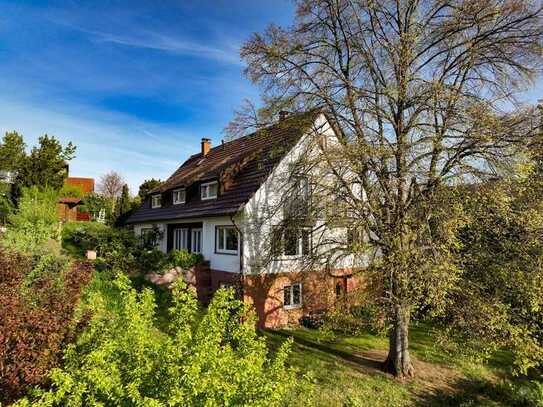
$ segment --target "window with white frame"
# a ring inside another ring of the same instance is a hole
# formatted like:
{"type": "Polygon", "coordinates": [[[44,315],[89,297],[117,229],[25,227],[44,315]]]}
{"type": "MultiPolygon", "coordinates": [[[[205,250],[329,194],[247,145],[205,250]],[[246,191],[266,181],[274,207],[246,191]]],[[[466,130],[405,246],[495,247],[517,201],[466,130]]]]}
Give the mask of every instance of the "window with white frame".
{"type": "Polygon", "coordinates": [[[147,245],[152,246],[156,246],[158,243],[158,237],[156,232],[154,228],[141,228],[140,233],[140,240],[142,245],[147,246],[147,245]]]}
{"type": "Polygon", "coordinates": [[[216,181],[212,181],[214,182],[210,182],[202,184],[200,188],[201,194],[201,199],[204,200],[212,199],[217,198],[218,192],[218,182],[216,181]]]}
{"type": "Polygon", "coordinates": [[[161,195],[159,194],[155,194],[157,195],[152,195],[151,200],[151,204],[152,208],[160,208],[161,206],[161,195]]]}
{"type": "Polygon", "coordinates": [[[231,226],[217,226],[216,231],[216,253],[233,254],[237,254],[239,249],[239,244],[238,233],[235,227],[231,226]]]}
{"type": "Polygon", "coordinates": [[[278,226],[274,228],[272,235],[272,252],[274,257],[295,256],[305,256],[310,255],[312,250],[311,227],[288,227],[278,226]]]}
{"type": "Polygon", "coordinates": [[[177,189],[173,191],[173,204],[175,205],[180,204],[184,204],[186,201],[186,192],[185,188],[180,188],[182,189],[177,189]]]}
{"type": "Polygon", "coordinates": [[[347,235],[347,245],[350,246],[362,245],[364,242],[364,229],[360,226],[353,226],[355,227],[350,227],[346,229],[347,235]]]}
{"type": "Polygon", "coordinates": [[[201,253],[202,249],[202,229],[192,229],[191,232],[191,252],[194,253],[201,253]]]}
{"type": "Polygon", "coordinates": [[[288,195],[285,200],[285,217],[291,218],[307,216],[309,212],[310,194],[310,186],[308,178],[304,176],[295,175],[292,187],[288,192],[288,195]]]}
{"type": "Polygon", "coordinates": [[[176,250],[184,250],[188,251],[189,249],[189,228],[177,228],[173,230],[173,248],[176,250]]]}
{"type": "Polygon", "coordinates": [[[284,302],[284,308],[290,309],[295,308],[301,307],[302,303],[302,283],[294,283],[283,288],[284,302]]]}

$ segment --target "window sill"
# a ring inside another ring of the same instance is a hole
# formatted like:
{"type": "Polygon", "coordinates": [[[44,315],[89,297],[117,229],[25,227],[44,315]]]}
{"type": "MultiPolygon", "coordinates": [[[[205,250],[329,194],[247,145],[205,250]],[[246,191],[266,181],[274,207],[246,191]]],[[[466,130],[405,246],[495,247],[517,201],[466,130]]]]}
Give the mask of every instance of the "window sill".
{"type": "Polygon", "coordinates": [[[285,305],[282,307],[286,310],[293,310],[302,308],[302,304],[297,304],[299,305],[285,305]]]}
{"type": "Polygon", "coordinates": [[[173,205],[181,205],[185,204],[185,202],[174,202],[173,205]]]}
{"type": "Polygon", "coordinates": [[[217,199],[217,196],[213,196],[215,197],[206,197],[208,198],[201,197],[202,202],[203,201],[217,199]]]}
{"type": "Polygon", "coordinates": [[[304,255],[285,255],[280,257],[276,257],[272,260],[280,262],[285,261],[298,261],[303,259],[304,257],[304,255]]]}
{"type": "Polygon", "coordinates": [[[228,255],[237,256],[239,254],[236,250],[235,252],[233,251],[215,251],[215,254],[224,255],[228,255]]]}

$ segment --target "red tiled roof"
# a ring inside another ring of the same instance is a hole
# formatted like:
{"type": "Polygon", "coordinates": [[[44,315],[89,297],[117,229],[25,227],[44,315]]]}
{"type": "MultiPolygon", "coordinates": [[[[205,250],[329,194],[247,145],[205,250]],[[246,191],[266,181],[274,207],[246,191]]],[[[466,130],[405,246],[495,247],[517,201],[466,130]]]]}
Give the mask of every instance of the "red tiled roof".
{"type": "Polygon", "coordinates": [[[162,208],[151,208],[149,197],[136,212],[128,219],[128,223],[133,223],[171,219],[179,219],[191,217],[235,214],[251,197],[255,193],[271,171],[300,138],[304,132],[315,120],[317,112],[292,115],[271,126],[244,137],[239,138],[212,148],[205,157],[200,153],[189,157],[162,185],[151,192],[165,194],[176,188],[183,187],[188,188],[195,184],[211,180],[220,180],[220,193],[217,199],[202,201],[198,199],[188,200],[186,204],[178,205],[164,204],[164,195],[162,208]]]}
{"type": "Polygon", "coordinates": [[[59,198],[59,203],[70,204],[77,204],[81,202],[81,200],[82,199],[78,198],[62,197],[64,198],[59,198]]]}

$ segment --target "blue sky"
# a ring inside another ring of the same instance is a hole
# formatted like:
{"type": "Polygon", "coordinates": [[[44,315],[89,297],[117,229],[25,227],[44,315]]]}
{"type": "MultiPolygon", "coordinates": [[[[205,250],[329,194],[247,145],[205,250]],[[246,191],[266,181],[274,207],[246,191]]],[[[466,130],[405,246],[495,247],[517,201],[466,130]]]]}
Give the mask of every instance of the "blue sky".
{"type": "MultiPolygon", "coordinates": [[[[135,194],[143,179],[152,177],[166,179],[187,156],[198,151],[201,137],[211,137],[214,144],[220,143],[222,130],[244,98],[258,99],[258,90],[242,75],[243,65],[239,58],[239,46],[254,32],[261,31],[270,23],[289,25],[294,17],[294,6],[290,0],[253,0],[103,1],[55,1],[49,2],[0,0],[0,135],[9,130],[16,130],[24,134],[28,144],[33,145],[44,132],[57,137],[63,142],[72,141],[78,146],[77,157],[71,164],[71,175],[97,177],[112,169],[122,174],[135,194]]],[[[541,85],[526,93],[526,100],[534,102],[541,94],[541,85]]]]}
{"type": "Polygon", "coordinates": [[[139,2],[135,1],[67,1],[49,2],[0,0],[0,132],[15,130],[23,133],[28,144],[33,145],[44,132],[55,136],[63,142],[72,141],[78,146],[76,159],[71,162],[71,175],[97,177],[110,170],[116,170],[125,177],[134,193],[145,178],[165,178],[188,156],[198,151],[201,137],[210,137],[216,145],[223,137],[222,130],[244,98],[258,99],[258,90],[242,75],[243,65],[239,58],[239,47],[254,31],[261,31],[270,23],[291,24],[295,9],[289,0],[257,1],[244,0],[158,1],[139,2]]]}

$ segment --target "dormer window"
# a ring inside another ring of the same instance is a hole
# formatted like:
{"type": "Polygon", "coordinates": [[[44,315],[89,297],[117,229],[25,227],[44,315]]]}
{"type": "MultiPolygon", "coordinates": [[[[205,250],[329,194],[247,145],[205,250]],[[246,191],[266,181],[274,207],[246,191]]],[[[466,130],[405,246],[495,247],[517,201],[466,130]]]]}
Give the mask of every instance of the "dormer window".
{"type": "Polygon", "coordinates": [[[173,191],[173,203],[174,205],[183,204],[186,202],[186,192],[185,188],[181,188],[173,191]]]}
{"type": "Polygon", "coordinates": [[[201,200],[206,200],[213,199],[217,198],[218,192],[218,182],[216,181],[212,181],[214,182],[210,182],[202,184],[200,188],[201,192],[201,200]]]}
{"type": "Polygon", "coordinates": [[[161,206],[161,195],[159,194],[155,194],[157,195],[152,195],[151,200],[151,207],[154,208],[160,208],[161,206]]]}

